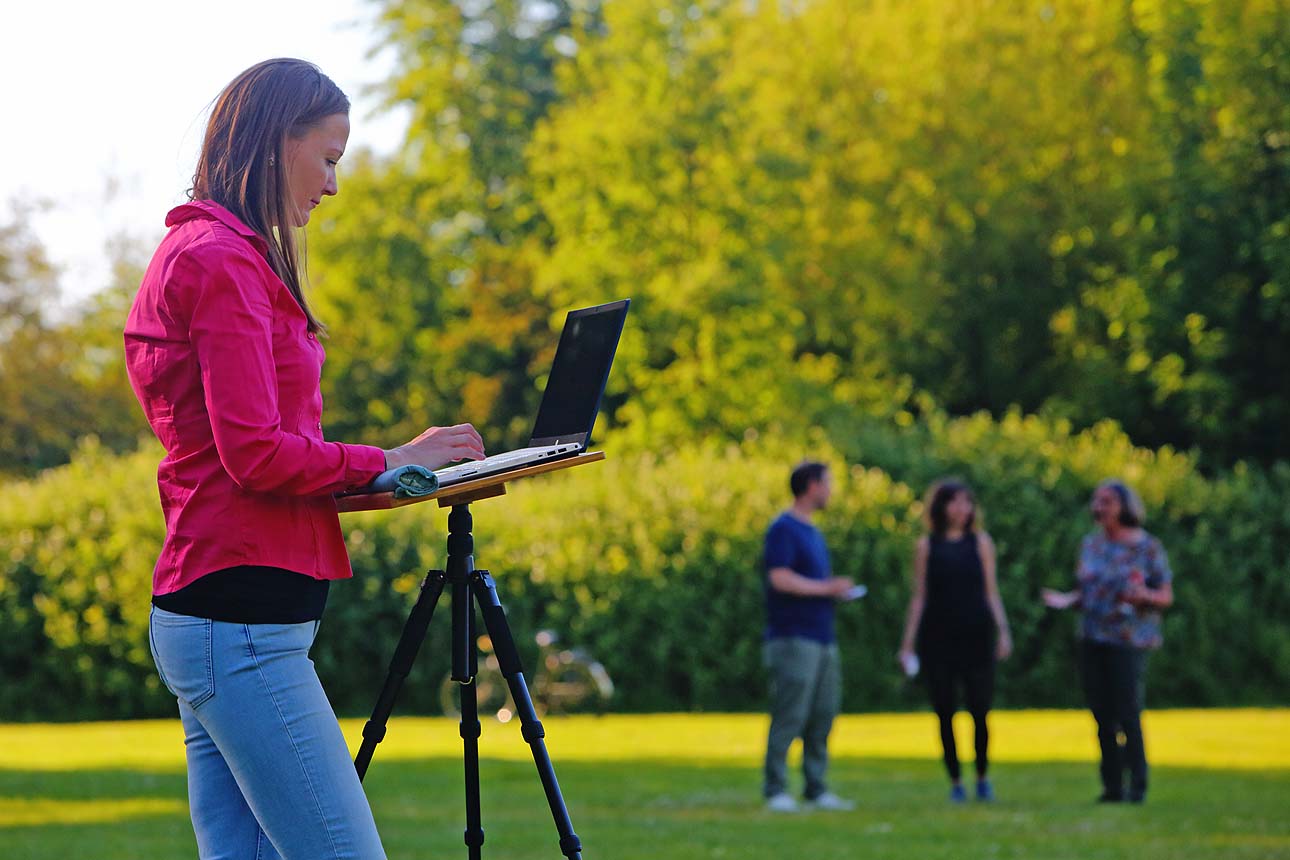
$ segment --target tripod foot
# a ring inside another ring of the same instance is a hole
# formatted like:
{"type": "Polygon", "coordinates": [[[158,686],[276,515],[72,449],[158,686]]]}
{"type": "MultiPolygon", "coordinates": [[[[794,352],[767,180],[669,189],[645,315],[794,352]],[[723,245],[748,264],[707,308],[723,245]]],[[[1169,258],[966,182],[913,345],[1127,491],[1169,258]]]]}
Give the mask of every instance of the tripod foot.
{"type": "Polygon", "coordinates": [[[560,838],[560,848],[562,853],[570,860],[580,860],[582,847],[579,837],[574,832],[560,838]]]}

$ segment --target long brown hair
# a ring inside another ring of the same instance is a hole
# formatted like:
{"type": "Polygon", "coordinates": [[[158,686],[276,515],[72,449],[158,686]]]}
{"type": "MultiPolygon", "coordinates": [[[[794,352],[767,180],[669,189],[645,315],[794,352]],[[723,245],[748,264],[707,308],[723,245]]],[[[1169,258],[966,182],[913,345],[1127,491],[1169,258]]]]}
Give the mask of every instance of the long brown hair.
{"type": "Polygon", "coordinates": [[[965,482],[956,478],[946,478],[935,481],[929,488],[924,498],[924,516],[926,525],[930,533],[937,537],[942,537],[949,527],[947,508],[950,502],[961,493],[965,494],[974,507],[964,527],[966,532],[975,533],[977,529],[978,509],[973,491],[965,482]]]}
{"type": "Polygon", "coordinates": [[[287,137],[298,138],[327,116],[349,112],[350,101],[334,82],[312,64],[298,59],[280,58],[260,62],[238,75],[219,95],[212,111],[188,197],[193,200],[210,200],[228,209],[268,243],[270,264],[295,298],[308,319],[310,332],[324,329],[306,303],[301,283],[308,279],[303,255],[298,250],[289,204],[284,149],[287,137]]]}

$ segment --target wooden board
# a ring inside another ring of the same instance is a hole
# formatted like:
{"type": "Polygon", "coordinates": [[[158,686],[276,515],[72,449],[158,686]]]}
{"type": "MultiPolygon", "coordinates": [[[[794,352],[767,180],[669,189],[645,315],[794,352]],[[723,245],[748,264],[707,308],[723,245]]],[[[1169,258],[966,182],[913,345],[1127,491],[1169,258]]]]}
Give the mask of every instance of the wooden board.
{"type": "Polygon", "coordinates": [[[337,510],[342,513],[358,511],[390,509],[435,500],[441,508],[502,495],[506,492],[505,486],[508,482],[603,460],[606,456],[601,450],[536,464],[511,471],[483,477],[439,489],[435,493],[419,497],[398,499],[391,493],[350,495],[336,497],[337,510]]]}

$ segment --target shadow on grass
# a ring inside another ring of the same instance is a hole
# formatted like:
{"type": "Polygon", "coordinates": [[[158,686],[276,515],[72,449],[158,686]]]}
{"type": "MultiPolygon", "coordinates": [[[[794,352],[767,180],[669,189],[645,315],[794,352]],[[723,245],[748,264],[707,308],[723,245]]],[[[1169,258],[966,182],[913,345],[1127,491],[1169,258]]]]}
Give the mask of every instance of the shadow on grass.
{"type": "MultiPolygon", "coordinates": [[[[586,858],[812,858],[1148,858],[1290,858],[1290,772],[1154,768],[1150,802],[1144,807],[1099,807],[1091,802],[1097,788],[1095,768],[1089,764],[1000,764],[992,774],[1000,799],[994,804],[949,805],[939,763],[932,761],[841,759],[832,764],[832,788],[858,802],[856,812],[773,815],[761,809],[758,772],[745,766],[661,760],[555,764],[586,858]]],[[[0,857],[10,860],[126,860],[196,856],[195,844],[186,815],[184,775],[130,770],[47,772],[0,770],[0,857]]],[[[391,860],[464,856],[462,762],[451,758],[382,761],[378,753],[366,783],[391,860]]],[[[516,860],[560,857],[557,835],[533,764],[485,759],[481,764],[485,855],[516,860]]]]}

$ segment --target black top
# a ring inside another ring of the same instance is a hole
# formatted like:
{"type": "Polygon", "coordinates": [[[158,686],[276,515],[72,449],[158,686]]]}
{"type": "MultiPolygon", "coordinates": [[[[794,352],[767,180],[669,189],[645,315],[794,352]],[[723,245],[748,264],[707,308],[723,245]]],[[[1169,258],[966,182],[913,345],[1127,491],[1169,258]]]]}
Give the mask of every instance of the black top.
{"type": "Polygon", "coordinates": [[[223,569],[203,576],[183,588],[169,594],[153,596],[152,603],[158,608],[178,614],[227,622],[257,624],[288,624],[320,620],[325,606],[330,582],[280,568],[246,565],[223,569]]]}
{"type": "Polygon", "coordinates": [[[994,626],[986,598],[984,573],[976,533],[970,532],[955,541],[931,535],[925,587],[925,603],[918,634],[918,651],[923,660],[959,659],[971,662],[993,659],[994,626]]]}

